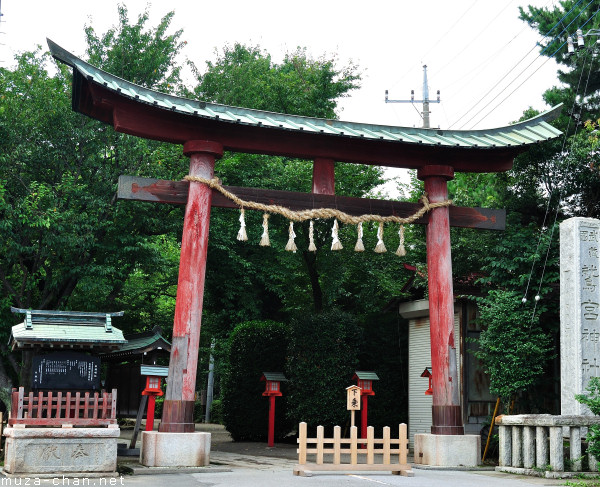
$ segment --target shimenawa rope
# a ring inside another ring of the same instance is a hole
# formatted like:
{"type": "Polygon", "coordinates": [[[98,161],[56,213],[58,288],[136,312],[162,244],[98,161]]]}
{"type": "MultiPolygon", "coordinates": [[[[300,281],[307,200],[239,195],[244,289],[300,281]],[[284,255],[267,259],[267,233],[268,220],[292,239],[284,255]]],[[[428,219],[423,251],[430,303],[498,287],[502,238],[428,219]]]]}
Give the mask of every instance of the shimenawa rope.
{"type": "Polygon", "coordinates": [[[334,218],[345,224],[357,224],[363,222],[375,221],[381,223],[392,223],[409,224],[414,222],[433,209],[452,205],[452,200],[447,200],[442,202],[430,203],[425,193],[420,200],[423,206],[411,216],[405,218],[396,216],[385,216],[370,214],[366,214],[358,216],[353,216],[339,210],[331,208],[324,208],[308,210],[294,211],[279,205],[268,205],[251,201],[245,201],[225,189],[218,178],[208,179],[196,176],[188,176],[183,179],[190,181],[203,183],[218,191],[243,209],[249,209],[262,211],[268,213],[274,213],[279,214],[292,221],[299,222],[317,218],[326,219],[334,218]]]}

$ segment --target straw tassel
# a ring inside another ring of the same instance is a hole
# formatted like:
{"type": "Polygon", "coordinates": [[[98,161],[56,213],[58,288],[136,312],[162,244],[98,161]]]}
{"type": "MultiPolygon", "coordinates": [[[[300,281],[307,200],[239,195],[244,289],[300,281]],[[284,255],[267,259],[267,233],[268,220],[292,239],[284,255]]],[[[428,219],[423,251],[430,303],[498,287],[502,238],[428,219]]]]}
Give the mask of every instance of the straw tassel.
{"type": "Polygon", "coordinates": [[[405,226],[401,225],[399,231],[400,241],[398,249],[397,248],[396,254],[400,257],[406,256],[406,252],[404,244],[404,227],[405,226]]]}
{"type": "Polygon", "coordinates": [[[293,221],[290,221],[289,230],[289,239],[285,248],[286,251],[290,251],[295,252],[297,251],[297,247],[294,241],[296,235],[294,231],[293,221]]]}
{"type": "Polygon", "coordinates": [[[359,222],[357,226],[357,232],[358,236],[354,251],[358,252],[363,252],[365,249],[364,245],[362,240],[363,234],[362,222],[359,222]]]}
{"type": "Polygon", "coordinates": [[[245,218],[245,211],[242,207],[239,220],[240,222],[240,229],[237,236],[237,240],[242,241],[247,241],[248,239],[246,231],[245,218]]]}
{"type": "Polygon", "coordinates": [[[270,241],[268,233],[268,220],[270,216],[268,213],[264,213],[262,227],[263,225],[263,232],[261,237],[260,246],[270,246],[270,241]]]}
{"type": "Polygon", "coordinates": [[[314,242],[314,227],[313,220],[310,220],[309,227],[309,245],[308,250],[311,251],[316,252],[317,248],[314,242]]]}
{"type": "Polygon", "coordinates": [[[377,253],[383,253],[387,252],[387,250],[383,241],[383,222],[380,222],[379,225],[377,233],[378,242],[374,250],[377,253]]]}
{"type": "Polygon", "coordinates": [[[339,250],[343,249],[343,247],[339,239],[338,234],[338,222],[335,218],[332,230],[332,243],[331,250],[339,250]]]}

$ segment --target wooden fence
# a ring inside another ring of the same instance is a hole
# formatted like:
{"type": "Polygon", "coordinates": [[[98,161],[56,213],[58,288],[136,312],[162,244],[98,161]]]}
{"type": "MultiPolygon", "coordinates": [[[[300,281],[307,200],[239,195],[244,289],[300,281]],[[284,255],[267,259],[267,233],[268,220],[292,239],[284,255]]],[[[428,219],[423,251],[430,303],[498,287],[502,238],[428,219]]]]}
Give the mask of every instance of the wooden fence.
{"type": "Polygon", "coordinates": [[[334,438],[324,438],[324,426],[317,426],[317,438],[307,438],[307,424],[303,421],[299,426],[298,450],[299,458],[298,464],[294,469],[294,475],[309,475],[314,471],[389,471],[394,474],[400,474],[406,476],[414,476],[411,467],[407,462],[408,450],[407,425],[399,424],[399,439],[391,439],[389,427],[383,427],[383,439],[374,439],[374,427],[367,427],[367,439],[359,439],[356,426],[350,427],[350,438],[341,438],[341,426],[334,426],[334,438]],[[315,461],[307,464],[307,455],[315,455],[315,461]],[[398,462],[392,460],[397,454],[398,462]],[[380,461],[375,462],[376,455],[380,461]]]}
{"type": "Polygon", "coordinates": [[[117,423],[116,414],[116,404],[117,394],[114,388],[111,393],[104,391],[100,393],[96,392],[91,395],[89,391],[84,393],[76,392],[48,391],[24,394],[24,387],[12,391],[12,406],[8,422],[8,426],[51,426],[58,427],[85,426],[89,427],[113,425],[117,423]]]}

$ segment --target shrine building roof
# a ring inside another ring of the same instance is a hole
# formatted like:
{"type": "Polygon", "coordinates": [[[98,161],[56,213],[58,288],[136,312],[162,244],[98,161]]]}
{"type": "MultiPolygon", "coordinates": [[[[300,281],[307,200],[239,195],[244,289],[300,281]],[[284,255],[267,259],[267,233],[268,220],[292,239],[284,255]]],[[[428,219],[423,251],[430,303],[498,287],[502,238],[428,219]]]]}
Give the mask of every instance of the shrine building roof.
{"type": "Polygon", "coordinates": [[[108,313],[23,309],[10,307],[12,312],[25,315],[25,321],[12,327],[10,339],[10,345],[12,349],[42,348],[67,349],[88,349],[96,351],[101,351],[119,348],[127,342],[121,330],[112,325],[112,318],[122,316],[124,312],[108,313]]]}
{"type": "Polygon", "coordinates": [[[101,355],[102,360],[119,360],[136,356],[140,356],[155,351],[161,351],[167,354],[171,351],[171,343],[162,336],[162,331],[159,326],[155,326],[152,330],[128,335],[126,337],[127,343],[117,349],[101,355]]]}
{"type": "Polygon", "coordinates": [[[489,172],[504,171],[511,168],[513,158],[528,147],[560,136],[562,132],[547,123],[557,117],[561,109],[560,105],[531,119],[504,127],[480,130],[447,130],[388,126],[299,116],[230,106],[178,97],[142,87],[97,68],[75,56],[48,39],[49,48],[55,59],[73,67],[72,105],[74,110],[112,125],[116,131],[151,139],[181,144],[193,140],[209,140],[221,143],[225,150],[296,157],[308,159],[325,158],[347,162],[395,167],[417,168],[433,164],[451,165],[456,171],[475,172],[489,172]]]}

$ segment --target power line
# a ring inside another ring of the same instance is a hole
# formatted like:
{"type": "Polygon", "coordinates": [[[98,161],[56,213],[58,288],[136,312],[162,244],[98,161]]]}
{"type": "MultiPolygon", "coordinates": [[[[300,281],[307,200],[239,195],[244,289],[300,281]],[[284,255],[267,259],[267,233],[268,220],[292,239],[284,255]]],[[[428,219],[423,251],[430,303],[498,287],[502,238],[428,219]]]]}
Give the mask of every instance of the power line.
{"type": "Polygon", "coordinates": [[[512,0],[494,16],[476,36],[467,43],[463,49],[458,52],[445,64],[434,73],[437,77],[444,69],[453,63],[455,59],[459,56],[477,40],[481,35],[487,31],[490,25],[494,23],[499,16],[516,0],[512,0]]]}
{"type": "MultiPolygon", "coordinates": [[[[556,222],[558,217],[558,213],[563,195],[564,187],[561,187],[559,194],[559,199],[557,203],[553,222],[546,252],[544,263],[536,297],[533,312],[535,312],[539,298],[539,293],[540,293],[550,251],[554,230],[556,226],[556,222]]],[[[582,92],[582,102],[580,107],[579,118],[580,120],[584,105],[583,100],[588,87],[594,61],[594,56],[592,55],[585,86],[582,92]]],[[[585,58],[582,69],[582,71],[578,85],[580,84],[583,73],[585,69],[585,58]]],[[[575,132],[574,136],[577,134],[578,126],[576,123],[575,132]]],[[[586,53],[586,59],[591,51],[591,50],[586,53]]],[[[564,154],[564,143],[561,153],[564,154]]],[[[600,11],[600,7],[594,15],[594,16],[600,11]]],[[[573,103],[576,104],[576,96],[573,103]]],[[[577,96],[578,89],[575,95],[577,96]]]]}
{"type": "MultiPolygon", "coordinates": [[[[562,49],[568,41],[564,41],[558,49],[551,54],[541,65],[505,97],[491,110],[483,117],[476,122],[474,126],[480,123],[498,108],[503,103],[532,76],[562,49]]],[[[480,110],[460,128],[463,127],[484,110],[495,100],[531,66],[539,57],[533,61],[523,70],[502,90],[480,110]]],[[[584,23],[582,27],[586,26],[598,13],[599,9],[584,23]]],[[[591,0],[586,7],[590,5],[595,0],[591,0]]],[[[540,55],[544,52],[548,48],[545,48],[540,55]]],[[[573,23],[575,19],[569,24],[570,25],[573,23]]],[[[564,29],[561,34],[565,31],[564,29]]]]}
{"type": "MultiPolygon", "coordinates": [[[[459,128],[463,128],[483,111],[507,89],[545,53],[556,39],[565,32],[570,25],[574,23],[577,18],[582,15],[584,11],[594,0],[591,0],[580,12],[560,33],[553,37],[548,44],[533,61],[517,74],[497,95],[478,111],[459,128]]],[[[454,126],[486,98],[502,81],[506,79],[509,75],[537,46],[536,45],[520,60],[489,90],[457,120],[449,127],[454,126]]],[[[546,39],[554,29],[561,24],[564,19],[583,1],[579,0],[548,32],[543,39],[546,39]]],[[[525,80],[529,79],[537,71],[564,46],[564,42],[552,55],[525,80]]],[[[479,123],[495,110],[497,106],[485,116],[476,123],[479,123]]],[[[504,102],[509,97],[505,97],[500,104],[504,102]]],[[[510,96],[517,90],[513,90],[509,95],[510,96]]],[[[518,89],[524,82],[517,87],[518,89]]]]}
{"type": "MultiPolygon", "coordinates": [[[[421,59],[426,59],[428,55],[454,28],[459,22],[473,7],[479,0],[475,0],[460,16],[452,25],[434,44],[425,54],[421,55],[421,59]]],[[[392,88],[396,87],[397,85],[416,69],[416,65],[413,65],[411,68],[404,72],[405,73],[392,84],[392,88]]]]}

